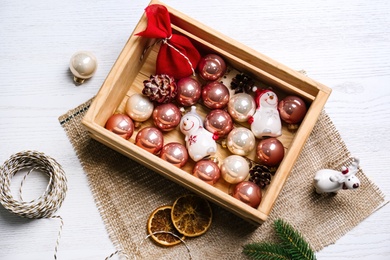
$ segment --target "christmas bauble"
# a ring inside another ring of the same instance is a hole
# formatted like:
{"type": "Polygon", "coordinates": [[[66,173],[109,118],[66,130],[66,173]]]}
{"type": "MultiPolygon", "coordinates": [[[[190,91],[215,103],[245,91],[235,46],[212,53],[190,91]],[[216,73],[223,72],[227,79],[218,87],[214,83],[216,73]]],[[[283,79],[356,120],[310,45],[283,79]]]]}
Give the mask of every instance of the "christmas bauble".
{"type": "Polygon", "coordinates": [[[232,154],[240,155],[244,156],[249,154],[255,147],[256,145],[256,141],[252,131],[244,127],[239,127],[235,128],[228,134],[227,139],[227,147],[232,154]]]}
{"type": "Polygon", "coordinates": [[[215,81],[205,85],[202,90],[202,94],[201,95],[205,106],[206,106],[211,109],[217,109],[224,108],[227,104],[229,101],[229,92],[226,86],[219,82],[215,81]]]}
{"type": "Polygon", "coordinates": [[[85,80],[91,78],[94,74],[97,68],[97,60],[95,56],[90,52],[86,51],[80,51],[72,55],[69,66],[70,70],[74,76],[74,81],[76,84],[80,84],[84,83],[85,80]]]}
{"type": "Polygon", "coordinates": [[[205,80],[210,81],[214,81],[220,78],[225,74],[226,70],[226,64],[224,60],[218,55],[214,54],[210,54],[203,56],[200,60],[198,64],[198,71],[200,76],[205,80]]]}
{"type": "Polygon", "coordinates": [[[238,183],[246,179],[249,173],[249,165],[246,159],[238,155],[230,155],[224,159],[221,168],[221,174],[225,181],[232,184],[238,183]]]}
{"type": "Polygon", "coordinates": [[[131,137],[134,131],[134,124],[130,117],[124,114],[112,114],[114,115],[110,116],[105,125],[105,128],[110,131],[122,137],[127,140],[131,137]]]}
{"type": "Polygon", "coordinates": [[[257,185],[252,182],[248,181],[243,181],[235,186],[234,190],[232,195],[237,199],[254,208],[258,207],[261,201],[262,197],[261,190],[257,185]]]}
{"type": "Polygon", "coordinates": [[[129,97],[126,103],[125,111],[134,121],[139,122],[143,122],[150,118],[152,114],[154,106],[152,102],[145,96],[141,94],[133,94],[133,95],[129,97]]]}
{"type": "Polygon", "coordinates": [[[201,96],[201,85],[196,79],[189,77],[188,77],[180,79],[177,83],[177,92],[176,99],[179,104],[183,106],[190,106],[196,104],[199,99],[201,96]]]}
{"type": "Polygon", "coordinates": [[[197,162],[194,167],[192,173],[195,176],[209,184],[214,185],[219,179],[221,175],[220,170],[217,164],[211,160],[205,160],[205,159],[197,162]]]}
{"type": "Polygon", "coordinates": [[[284,147],[282,143],[276,138],[269,138],[261,140],[258,144],[257,149],[256,151],[257,155],[257,156],[261,164],[272,167],[280,164],[284,157],[284,147]]]}
{"type": "Polygon", "coordinates": [[[282,120],[289,124],[296,124],[301,122],[305,116],[307,111],[306,105],[304,101],[299,97],[295,96],[288,96],[279,102],[278,107],[279,112],[282,120]]]}
{"type": "Polygon", "coordinates": [[[163,145],[163,136],[162,132],[158,129],[154,127],[145,127],[139,131],[136,137],[135,144],[145,150],[153,154],[156,154],[162,149],[163,145]]]}
{"type": "Polygon", "coordinates": [[[186,148],[182,144],[175,142],[174,142],[164,145],[160,153],[160,158],[180,168],[184,166],[186,163],[188,159],[188,153],[186,148]]]}
{"type": "Polygon", "coordinates": [[[256,109],[256,105],[254,99],[251,95],[244,93],[240,93],[232,96],[229,101],[228,106],[228,111],[231,116],[235,121],[240,122],[247,122],[249,118],[250,117],[254,114],[256,109]]]}
{"type": "Polygon", "coordinates": [[[205,128],[212,133],[217,135],[218,137],[222,137],[226,135],[231,131],[233,127],[233,123],[231,118],[229,114],[225,111],[220,109],[217,109],[210,111],[210,113],[206,116],[204,124],[205,128]]]}
{"type": "Polygon", "coordinates": [[[170,131],[174,129],[175,127],[179,125],[181,118],[181,113],[178,107],[175,105],[171,103],[166,103],[168,104],[163,104],[156,107],[153,112],[153,119],[155,126],[156,126],[163,131],[170,131]]]}

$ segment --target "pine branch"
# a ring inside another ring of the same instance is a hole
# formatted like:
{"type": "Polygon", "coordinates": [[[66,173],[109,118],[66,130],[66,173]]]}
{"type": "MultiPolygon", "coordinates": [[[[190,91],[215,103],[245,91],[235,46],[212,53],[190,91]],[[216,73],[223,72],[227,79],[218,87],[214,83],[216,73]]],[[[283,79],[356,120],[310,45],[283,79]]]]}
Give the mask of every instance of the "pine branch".
{"type": "Polygon", "coordinates": [[[249,257],[256,260],[291,260],[288,253],[282,246],[275,244],[268,243],[264,242],[265,243],[254,243],[245,245],[243,249],[243,253],[249,257]]]}
{"type": "Polygon", "coordinates": [[[274,222],[274,227],[276,232],[278,236],[282,241],[282,246],[288,251],[291,256],[293,260],[295,259],[300,260],[306,259],[307,260],[315,260],[316,258],[314,252],[311,248],[309,244],[305,241],[301,234],[295,230],[292,226],[280,219],[279,219],[274,222]]]}

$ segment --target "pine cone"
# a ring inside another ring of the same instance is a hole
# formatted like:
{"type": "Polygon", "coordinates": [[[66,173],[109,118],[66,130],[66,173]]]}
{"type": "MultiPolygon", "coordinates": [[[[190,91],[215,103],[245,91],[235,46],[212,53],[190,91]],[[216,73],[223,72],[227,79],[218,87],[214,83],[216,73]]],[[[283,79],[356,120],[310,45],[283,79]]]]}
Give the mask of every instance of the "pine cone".
{"type": "Polygon", "coordinates": [[[148,97],[151,101],[155,101],[160,104],[164,103],[168,103],[172,101],[175,97],[177,93],[177,86],[173,77],[165,74],[159,75],[151,75],[149,79],[143,81],[144,87],[142,93],[148,97]]]}
{"type": "Polygon", "coordinates": [[[252,89],[255,84],[255,82],[248,76],[243,73],[239,73],[241,74],[237,74],[232,80],[231,85],[231,90],[232,88],[235,92],[235,94],[240,93],[248,93],[248,94],[252,92],[252,89]]]}
{"type": "Polygon", "coordinates": [[[262,165],[256,165],[251,168],[249,173],[250,173],[249,181],[253,182],[256,184],[261,188],[265,188],[266,186],[270,184],[271,180],[271,175],[273,175],[270,170],[266,166],[262,165]]]}

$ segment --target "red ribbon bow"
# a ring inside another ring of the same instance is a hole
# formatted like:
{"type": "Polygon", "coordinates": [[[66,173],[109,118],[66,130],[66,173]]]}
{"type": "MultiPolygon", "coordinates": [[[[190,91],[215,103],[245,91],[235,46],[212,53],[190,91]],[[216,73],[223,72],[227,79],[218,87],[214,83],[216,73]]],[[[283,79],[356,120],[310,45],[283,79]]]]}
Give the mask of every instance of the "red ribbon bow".
{"type": "Polygon", "coordinates": [[[148,21],[147,28],[142,32],[136,34],[137,36],[141,36],[149,38],[158,38],[163,39],[163,43],[160,48],[157,58],[156,65],[156,74],[167,74],[177,79],[183,78],[189,76],[194,73],[194,71],[200,59],[200,54],[188,38],[182,35],[172,34],[170,18],[167,8],[162,5],[154,4],[148,6],[145,11],[148,21]]]}

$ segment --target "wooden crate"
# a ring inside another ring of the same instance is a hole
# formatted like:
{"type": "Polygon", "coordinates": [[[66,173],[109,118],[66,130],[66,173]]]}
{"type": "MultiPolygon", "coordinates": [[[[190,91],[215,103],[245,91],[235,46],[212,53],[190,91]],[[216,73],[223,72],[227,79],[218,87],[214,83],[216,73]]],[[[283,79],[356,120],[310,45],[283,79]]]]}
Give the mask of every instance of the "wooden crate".
{"type": "MultiPolygon", "coordinates": [[[[283,134],[279,139],[283,144],[286,150],[285,156],[272,179],[271,184],[262,191],[263,195],[261,203],[257,209],[249,206],[236,199],[229,194],[232,187],[222,179],[214,187],[189,174],[194,164],[190,159],[186,166],[180,169],[144,150],[134,144],[137,128],[130,140],[126,140],[105,129],[104,126],[108,118],[114,113],[125,113],[125,104],[130,95],[141,92],[144,80],[155,74],[155,62],[159,46],[156,45],[143,54],[146,47],[151,46],[154,40],[136,36],[133,34],[143,31],[147,24],[147,19],[144,14],[130,37],[95,98],[83,120],[83,124],[93,138],[155,171],[160,174],[232,212],[251,223],[260,224],[266,220],[305,142],[310,134],[325,103],[331,92],[329,88],[285,66],[194,20],[170,7],[165,5],[169,11],[173,30],[186,36],[191,40],[201,53],[216,53],[223,57],[230,67],[252,76],[260,84],[272,87],[281,99],[287,95],[297,95],[303,98],[309,106],[308,111],[298,130],[294,132],[289,131],[283,124],[283,134]]],[[[179,129],[164,133],[164,143],[175,141],[184,144],[184,137],[179,129]]],[[[220,148],[217,157],[221,160],[230,153],[226,149],[220,148]]],[[[142,127],[153,125],[152,120],[148,120],[142,127]]],[[[203,115],[208,111],[204,108],[198,107],[203,115]]],[[[249,155],[250,159],[256,160],[254,152],[249,155]]],[[[158,1],[152,1],[151,4],[163,4],[158,1]]]]}

